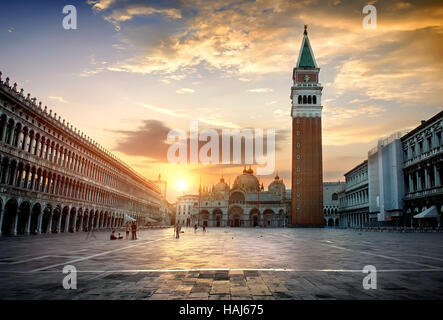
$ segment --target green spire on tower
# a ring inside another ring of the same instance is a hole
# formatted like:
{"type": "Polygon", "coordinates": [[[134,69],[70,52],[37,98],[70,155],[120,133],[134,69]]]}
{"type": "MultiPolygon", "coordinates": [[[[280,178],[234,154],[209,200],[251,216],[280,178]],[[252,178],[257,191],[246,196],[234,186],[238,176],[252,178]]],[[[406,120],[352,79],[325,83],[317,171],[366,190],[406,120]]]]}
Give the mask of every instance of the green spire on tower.
{"type": "Polygon", "coordinates": [[[310,44],[309,39],[307,33],[307,25],[305,25],[304,28],[304,34],[302,43],[302,47],[301,47],[297,65],[296,67],[299,68],[317,68],[317,67],[310,44]]]}

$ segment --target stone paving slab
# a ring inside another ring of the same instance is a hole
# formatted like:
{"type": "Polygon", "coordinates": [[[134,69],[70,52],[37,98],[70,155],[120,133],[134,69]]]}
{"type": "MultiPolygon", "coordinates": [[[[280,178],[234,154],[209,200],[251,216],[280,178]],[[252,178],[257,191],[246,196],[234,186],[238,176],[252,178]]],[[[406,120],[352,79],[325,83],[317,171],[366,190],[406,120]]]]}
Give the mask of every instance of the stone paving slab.
{"type": "Polygon", "coordinates": [[[208,228],[206,233],[185,229],[179,240],[174,238],[172,229],[142,231],[139,240],[108,241],[109,233],[99,231],[92,240],[84,233],[0,238],[0,299],[153,299],[158,300],[207,299],[211,300],[318,299],[443,299],[443,234],[437,233],[415,234],[390,233],[369,233],[346,230],[316,229],[260,229],[208,228]],[[365,290],[362,285],[363,277],[362,268],[366,265],[374,265],[377,269],[377,290],[365,290]],[[77,267],[77,290],[65,290],[62,286],[64,266],[69,264],[77,267]]]}

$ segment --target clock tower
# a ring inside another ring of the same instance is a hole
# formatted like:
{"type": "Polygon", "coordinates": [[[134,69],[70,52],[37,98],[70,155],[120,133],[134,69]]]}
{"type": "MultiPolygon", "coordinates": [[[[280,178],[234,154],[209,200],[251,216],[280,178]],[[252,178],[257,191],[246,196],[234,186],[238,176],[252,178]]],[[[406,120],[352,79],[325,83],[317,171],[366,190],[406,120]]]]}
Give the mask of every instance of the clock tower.
{"type": "Polygon", "coordinates": [[[323,211],[322,160],[321,97],[323,87],[319,82],[319,70],[309,41],[306,24],[302,42],[296,66],[293,70],[293,84],[291,88],[291,114],[293,123],[292,130],[292,185],[291,208],[291,225],[297,227],[324,227],[323,211]]]}

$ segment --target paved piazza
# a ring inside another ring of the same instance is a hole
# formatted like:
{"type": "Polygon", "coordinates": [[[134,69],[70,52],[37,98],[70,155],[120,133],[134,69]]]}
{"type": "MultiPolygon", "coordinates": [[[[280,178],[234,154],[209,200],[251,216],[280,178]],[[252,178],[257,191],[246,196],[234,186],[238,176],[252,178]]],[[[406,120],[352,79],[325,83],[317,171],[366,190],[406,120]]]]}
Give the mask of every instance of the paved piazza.
{"type": "Polygon", "coordinates": [[[109,241],[107,232],[98,232],[89,237],[84,233],[19,237],[4,237],[0,239],[0,294],[2,299],[443,299],[443,233],[386,233],[331,229],[266,229],[208,228],[206,233],[185,228],[179,240],[173,237],[173,228],[160,230],[148,230],[141,232],[141,239],[134,241],[127,240],[109,241]],[[66,264],[76,266],[78,273],[77,290],[63,290],[62,282],[65,275],[61,271],[66,264]],[[362,281],[365,275],[361,270],[366,265],[374,265],[377,269],[377,290],[363,290],[362,281]]]}

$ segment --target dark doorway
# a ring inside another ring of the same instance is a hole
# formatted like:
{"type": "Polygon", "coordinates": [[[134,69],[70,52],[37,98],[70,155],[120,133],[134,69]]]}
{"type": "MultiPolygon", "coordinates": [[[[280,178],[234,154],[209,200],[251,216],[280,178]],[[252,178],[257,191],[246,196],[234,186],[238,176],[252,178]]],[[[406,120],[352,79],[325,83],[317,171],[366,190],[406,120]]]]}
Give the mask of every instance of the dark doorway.
{"type": "Polygon", "coordinates": [[[41,232],[44,233],[50,233],[49,227],[51,216],[51,209],[48,207],[44,210],[42,219],[41,232]]]}
{"type": "Polygon", "coordinates": [[[257,227],[258,225],[258,216],[256,215],[254,216],[253,217],[253,227],[257,227]]]}
{"type": "Polygon", "coordinates": [[[30,212],[30,206],[29,202],[24,202],[20,205],[19,212],[17,223],[17,234],[19,234],[24,235],[27,230],[28,223],[30,212]]]}
{"type": "Polygon", "coordinates": [[[58,208],[57,207],[54,211],[52,218],[52,233],[59,233],[58,226],[60,219],[60,209],[58,208]]]}
{"type": "Polygon", "coordinates": [[[41,211],[41,207],[39,203],[38,203],[34,205],[32,209],[30,227],[30,233],[34,234],[38,234],[38,222],[40,215],[41,211]]]}
{"type": "Polygon", "coordinates": [[[16,200],[12,199],[6,203],[5,208],[2,227],[2,234],[5,235],[10,235],[14,233],[15,222],[17,213],[17,204],[16,200]]]}

